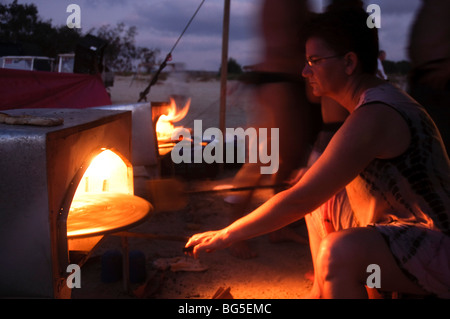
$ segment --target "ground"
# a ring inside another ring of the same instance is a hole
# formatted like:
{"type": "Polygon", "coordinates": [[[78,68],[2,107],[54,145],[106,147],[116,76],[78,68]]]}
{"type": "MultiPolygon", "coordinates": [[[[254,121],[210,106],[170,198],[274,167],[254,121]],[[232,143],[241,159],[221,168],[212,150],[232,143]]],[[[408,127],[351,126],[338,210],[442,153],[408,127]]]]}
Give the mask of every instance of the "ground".
{"type": "MultiPolygon", "coordinates": [[[[244,260],[232,256],[227,250],[201,255],[198,262],[208,270],[200,272],[173,272],[168,269],[164,271],[156,269],[153,262],[161,258],[185,257],[182,250],[186,242],[168,240],[129,238],[129,249],[142,251],[146,256],[147,289],[144,298],[170,299],[211,298],[220,287],[226,288],[231,287],[230,292],[233,297],[239,299],[288,299],[305,297],[311,287],[311,283],[305,275],[313,269],[308,245],[290,242],[272,243],[267,235],[252,239],[249,243],[252,249],[259,255],[255,258],[244,260]]],[[[173,236],[189,236],[195,233],[220,228],[228,224],[231,205],[223,201],[223,194],[206,195],[192,195],[185,209],[171,212],[155,212],[146,222],[131,230],[134,232],[173,236]]],[[[102,270],[101,255],[108,250],[121,250],[121,242],[119,237],[109,236],[100,246],[81,270],[82,278],[81,289],[73,289],[73,298],[134,298],[143,297],[125,293],[122,281],[111,283],[103,283],[101,279],[102,270]]],[[[228,182],[228,178],[211,181],[197,181],[192,187],[228,182]]],[[[269,191],[258,191],[254,206],[270,196],[269,191]]],[[[296,229],[300,234],[307,236],[305,227],[301,222],[296,229]]],[[[132,291],[144,287],[145,283],[131,284],[132,291]]]]}
{"type": "MultiPolygon", "coordinates": [[[[81,288],[72,289],[72,298],[143,298],[166,299],[210,299],[220,287],[229,288],[234,299],[293,299],[306,297],[312,284],[308,277],[312,270],[311,257],[308,244],[290,242],[272,243],[267,235],[250,240],[250,245],[257,254],[256,258],[244,260],[233,257],[227,250],[201,255],[198,261],[208,269],[201,272],[161,270],[155,269],[154,262],[160,258],[185,257],[182,251],[185,241],[137,238],[129,238],[129,249],[142,251],[145,255],[146,282],[131,284],[131,292],[125,292],[122,280],[112,283],[104,283],[101,279],[103,254],[108,251],[121,249],[120,237],[107,236],[81,269],[81,288]]],[[[169,212],[153,212],[145,222],[130,231],[149,234],[188,237],[195,233],[220,228],[228,225],[231,205],[224,200],[227,193],[193,194],[184,208],[169,212]]],[[[194,119],[203,119],[203,128],[219,126],[220,81],[212,79],[182,79],[178,76],[170,76],[149,90],[148,101],[167,101],[170,94],[186,95],[192,98],[190,110],[187,117],[178,124],[191,128],[194,119]]],[[[252,102],[251,92],[235,82],[230,82],[228,86],[226,127],[241,127],[246,125],[256,107],[252,102]]],[[[144,90],[148,82],[148,77],[116,77],[114,85],[110,90],[113,104],[128,104],[137,102],[140,92],[144,90]]],[[[188,187],[192,189],[211,189],[214,185],[229,184],[238,168],[227,168],[216,176],[189,182],[188,187]]],[[[252,206],[256,207],[272,196],[272,190],[258,190],[255,194],[252,206]]],[[[303,222],[295,226],[296,231],[307,238],[307,231],[303,222]]]]}

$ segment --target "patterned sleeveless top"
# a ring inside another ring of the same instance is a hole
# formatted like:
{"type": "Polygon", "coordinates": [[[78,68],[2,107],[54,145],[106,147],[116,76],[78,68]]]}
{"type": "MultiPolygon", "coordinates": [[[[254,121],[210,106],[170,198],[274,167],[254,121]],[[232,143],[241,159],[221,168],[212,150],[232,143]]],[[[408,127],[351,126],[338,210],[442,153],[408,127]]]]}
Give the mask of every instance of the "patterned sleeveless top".
{"type": "Polygon", "coordinates": [[[406,121],[410,129],[411,141],[409,148],[400,156],[390,159],[376,159],[348,186],[347,190],[352,208],[358,221],[361,226],[372,224],[388,224],[394,222],[407,225],[414,225],[436,230],[450,236],[450,162],[439,133],[433,122],[422,106],[403,92],[390,84],[386,83],[377,87],[367,90],[361,97],[355,111],[359,108],[368,107],[374,102],[386,104],[396,110],[406,121]]]}
{"type": "Polygon", "coordinates": [[[450,298],[450,161],[437,128],[422,106],[406,94],[390,84],[387,83],[368,90],[362,95],[355,111],[359,108],[370,107],[370,103],[382,103],[396,110],[406,121],[410,130],[411,142],[407,150],[398,157],[390,159],[375,159],[346,188],[355,219],[360,226],[373,226],[385,239],[398,265],[409,278],[430,293],[442,298],[450,298]]]}

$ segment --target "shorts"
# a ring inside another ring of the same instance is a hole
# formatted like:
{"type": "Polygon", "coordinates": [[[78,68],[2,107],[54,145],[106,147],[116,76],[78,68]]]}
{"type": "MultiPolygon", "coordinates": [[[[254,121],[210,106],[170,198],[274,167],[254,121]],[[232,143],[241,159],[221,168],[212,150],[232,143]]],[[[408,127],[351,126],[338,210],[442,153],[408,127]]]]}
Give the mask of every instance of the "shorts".
{"type": "MultiPolygon", "coordinates": [[[[399,221],[386,224],[372,224],[367,226],[373,227],[383,236],[400,268],[410,279],[431,294],[440,298],[450,298],[450,237],[440,232],[417,225],[409,225],[399,221]]],[[[326,202],[313,212],[305,216],[309,232],[315,233],[322,239],[332,232],[360,226],[352,211],[345,189],[326,202]]]]}
{"type": "Polygon", "coordinates": [[[309,227],[323,239],[330,233],[337,231],[354,227],[358,227],[358,224],[351,208],[345,189],[336,194],[314,211],[306,215],[305,219],[309,227]]]}

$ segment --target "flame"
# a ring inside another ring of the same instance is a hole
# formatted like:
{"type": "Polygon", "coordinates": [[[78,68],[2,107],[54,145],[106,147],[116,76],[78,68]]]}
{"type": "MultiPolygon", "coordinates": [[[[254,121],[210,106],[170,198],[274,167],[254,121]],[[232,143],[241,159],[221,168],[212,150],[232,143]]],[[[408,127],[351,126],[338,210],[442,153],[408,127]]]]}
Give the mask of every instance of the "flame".
{"type": "MultiPolygon", "coordinates": [[[[67,236],[71,237],[90,236],[126,224],[128,218],[137,213],[133,218],[141,216],[145,213],[146,208],[143,201],[134,195],[133,182],[132,178],[133,174],[132,170],[119,155],[110,149],[102,148],[100,153],[93,158],[81,179],[78,185],[71,203],[67,220],[67,236]]],[[[77,242],[69,242],[69,250],[78,250],[77,245],[83,245],[83,243],[77,242]]],[[[92,244],[97,243],[99,239],[93,239],[92,244]]]]}
{"type": "Polygon", "coordinates": [[[78,186],[74,196],[74,199],[86,193],[94,193],[115,192],[132,194],[133,192],[129,185],[129,176],[128,168],[124,161],[117,154],[112,151],[104,148],[101,153],[96,156],[91,162],[88,168],[85,172],[78,186]]]}
{"type": "Polygon", "coordinates": [[[175,101],[171,97],[170,101],[170,105],[168,109],[168,114],[164,114],[160,116],[157,122],[156,127],[157,140],[159,141],[170,140],[174,130],[181,127],[174,127],[173,123],[179,121],[185,117],[189,110],[191,99],[189,99],[184,106],[180,111],[177,110],[177,106],[175,101]]]}

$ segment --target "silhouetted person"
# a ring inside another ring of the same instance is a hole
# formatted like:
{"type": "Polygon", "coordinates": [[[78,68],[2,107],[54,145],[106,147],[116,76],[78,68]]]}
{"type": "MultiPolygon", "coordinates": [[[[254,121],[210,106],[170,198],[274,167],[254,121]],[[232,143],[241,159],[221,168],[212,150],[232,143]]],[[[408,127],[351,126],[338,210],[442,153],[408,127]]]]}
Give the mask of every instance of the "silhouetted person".
{"type": "Polygon", "coordinates": [[[409,55],[412,65],[412,69],[409,86],[411,95],[426,108],[438,127],[446,147],[448,153],[450,153],[450,21],[448,15],[450,11],[450,1],[446,0],[428,0],[423,2],[421,7],[418,13],[410,34],[409,55]]]}
{"type": "MultiPolygon", "coordinates": [[[[294,170],[306,165],[307,159],[321,122],[320,107],[316,106],[309,102],[306,95],[305,82],[301,75],[301,70],[304,65],[304,44],[298,40],[303,24],[310,18],[310,12],[306,0],[266,0],[262,2],[261,19],[261,32],[263,36],[262,62],[252,67],[252,71],[244,75],[243,81],[253,86],[256,98],[256,114],[252,114],[253,120],[248,126],[256,128],[279,128],[279,168],[277,173],[273,175],[272,182],[278,184],[285,182],[290,178],[294,170]]],[[[262,177],[260,173],[260,163],[252,164],[245,164],[234,178],[235,186],[258,185],[262,177]]],[[[232,197],[237,202],[231,219],[236,220],[244,215],[252,197],[253,192],[246,192],[232,197]]],[[[256,255],[250,250],[245,242],[240,242],[230,248],[232,254],[240,258],[249,258],[256,255]]],[[[306,241],[290,231],[291,240],[306,241]]],[[[280,187],[274,191],[279,191],[284,188],[280,187]]]]}

